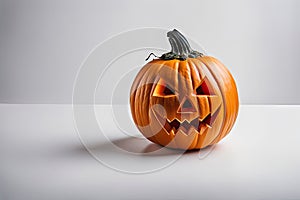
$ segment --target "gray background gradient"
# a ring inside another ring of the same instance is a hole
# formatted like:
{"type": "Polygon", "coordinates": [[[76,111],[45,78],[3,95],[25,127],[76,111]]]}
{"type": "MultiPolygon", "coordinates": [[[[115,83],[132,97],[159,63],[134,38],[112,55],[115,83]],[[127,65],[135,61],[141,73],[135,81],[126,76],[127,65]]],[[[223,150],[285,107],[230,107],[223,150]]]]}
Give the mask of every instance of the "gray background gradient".
{"type": "Polygon", "coordinates": [[[129,1],[93,1],[63,0],[46,1],[30,0],[1,0],[0,5],[0,103],[72,103],[72,90],[77,71],[84,59],[95,46],[109,37],[124,31],[144,27],[161,27],[165,29],[171,29],[176,28],[182,31],[195,41],[202,45],[209,54],[215,56],[228,66],[237,81],[242,104],[300,104],[299,84],[300,60],[300,0],[244,0],[176,1],[160,1],[156,0],[146,1],[135,0],[129,1]]]}
{"type": "MultiPolygon", "coordinates": [[[[139,134],[130,117],[124,117],[124,113],[129,116],[128,108],[114,106],[114,113],[109,106],[72,105],[72,92],[77,72],[83,61],[94,47],[113,35],[129,30],[146,27],[158,27],[168,30],[176,28],[184,33],[190,39],[202,45],[209,55],[213,55],[226,64],[236,79],[242,104],[300,104],[299,84],[300,60],[300,0],[180,0],[164,1],[152,0],[112,1],[47,0],[0,0],[0,200],[43,200],[90,199],[220,199],[300,199],[300,167],[299,132],[300,106],[280,106],[242,105],[235,125],[230,134],[214,148],[203,150],[205,156],[201,157],[203,151],[186,153],[172,165],[159,172],[137,175],[116,172],[101,164],[90,155],[81,142],[91,141],[90,146],[101,155],[110,159],[100,161],[116,161],[117,166],[149,167],[149,163],[163,163],[174,154],[159,154],[155,156],[138,156],[127,157],[111,149],[113,141],[125,149],[146,153],[158,147],[144,140],[137,142],[131,135],[139,134]],[[111,141],[106,142],[98,138],[102,131],[111,141]]],[[[127,67],[131,62],[137,63],[144,62],[146,55],[141,52],[136,52],[119,61],[127,67]]],[[[128,99],[128,94],[125,90],[133,74],[128,74],[120,83],[120,93],[114,93],[117,100],[128,99]]],[[[166,37],[162,37],[153,41],[160,44],[164,48],[169,48],[166,37]]],[[[88,96],[80,95],[84,104],[88,96]]],[[[83,85],[80,91],[92,89],[83,85]]],[[[101,86],[97,94],[102,95],[101,86]]],[[[108,84],[114,81],[109,79],[108,84]]],[[[80,102],[81,98],[75,99],[80,102]]]]}

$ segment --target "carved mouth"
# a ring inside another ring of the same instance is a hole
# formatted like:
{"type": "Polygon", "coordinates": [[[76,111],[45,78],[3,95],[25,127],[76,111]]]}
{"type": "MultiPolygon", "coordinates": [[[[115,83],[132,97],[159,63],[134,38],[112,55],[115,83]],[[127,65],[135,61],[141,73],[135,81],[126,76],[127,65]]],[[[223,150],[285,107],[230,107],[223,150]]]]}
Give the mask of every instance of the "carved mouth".
{"type": "Polygon", "coordinates": [[[196,131],[201,134],[208,128],[212,128],[212,126],[217,117],[218,114],[220,110],[220,106],[216,111],[215,113],[207,115],[203,120],[200,120],[199,117],[194,118],[191,122],[185,119],[184,120],[180,120],[176,118],[172,120],[167,119],[162,117],[160,114],[156,113],[156,115],[159,121],[164,128],[168,133],[176,134],[179,130],[187,135],[188,135],[194,131],[196,131]]]}

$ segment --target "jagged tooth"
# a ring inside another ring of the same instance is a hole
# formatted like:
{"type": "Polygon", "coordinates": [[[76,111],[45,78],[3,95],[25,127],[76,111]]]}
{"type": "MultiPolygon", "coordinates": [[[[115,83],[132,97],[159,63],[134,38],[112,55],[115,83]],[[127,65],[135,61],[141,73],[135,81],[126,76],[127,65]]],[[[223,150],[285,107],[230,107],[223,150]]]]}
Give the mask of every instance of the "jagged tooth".
{"type": "Polygon", "coordinates": [[[187,134],[187,130],[184,128],[186,127],[180,126],[177,133],[180,131],[184,133],[186,136],[187,134]]]}
{"type": "Polygon", "coordinates": [[[199,128],[200,122],[198,118],[197,118],[196,118],[190,122],[191,126],[197,130],[198,126],[199,128]]]}
{"type": "Polygon", "coordinates": [[[188,123],[191,122],[187,119],[183,119],[181,122],[181,123],[188,122],[188,123]]]}
{"type": "Polygon", "coordinates": [[[183,118],[179,119],[180,118],[175,118],[178,122],[183,123],[186,121],[187,122],[189,122],[188,119],[183,118]]]}
{"type": "Polygon", "coordinates": [[[169,123],[170,123],[175,120],[179,121],[176,117],[172,117],[174,118],[167,119],[169,123]]]}
{"type": "Polygon", "coordinates": [[[199,117],[197,117],[192,119],[191,118],[190,123],[192,123],[194,121],[199,121],[199,117]]]}

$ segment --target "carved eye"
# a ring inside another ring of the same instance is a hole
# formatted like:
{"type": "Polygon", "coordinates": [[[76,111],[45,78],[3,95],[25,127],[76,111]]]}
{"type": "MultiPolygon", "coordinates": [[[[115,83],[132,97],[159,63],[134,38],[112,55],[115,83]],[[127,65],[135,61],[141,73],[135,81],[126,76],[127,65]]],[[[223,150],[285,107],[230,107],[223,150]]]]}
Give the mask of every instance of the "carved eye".
{"type": "Polygon", "coordinates": [[[215,95],[213,88],[206,77],[205,77],[200,85],[200,86],[197,87],[195,91],[196,95],[215,95]]]}
{"type": "Polygon", "coordinates": [[[174,95],[175,93],[171,88],[170,90],[170,86],[166,85],[167,86],[161,86],[165,88],[162,89],[162,94],[165,95],[174,95]]]}
{"type": "Polygon", "coordinates": [[[166,81],[160,80],[156,86],[153,93],[153,96],[165,96],[163,97],[174,96],[175,94],[175,90],[169,85],[164,82],[166,81]]]}

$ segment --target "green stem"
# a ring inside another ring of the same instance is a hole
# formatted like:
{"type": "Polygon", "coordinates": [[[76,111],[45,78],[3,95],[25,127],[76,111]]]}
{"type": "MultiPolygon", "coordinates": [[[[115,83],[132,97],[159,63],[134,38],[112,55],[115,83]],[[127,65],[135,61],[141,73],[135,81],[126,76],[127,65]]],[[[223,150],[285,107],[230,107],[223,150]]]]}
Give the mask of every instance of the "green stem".
{"type": "Polygon", "coordinates": [[[187,40],[180,32],[175,29],[173,31],[169,31],[167,34],[168,38],[169,36],[169,41],[171,45],[172,50],[168,53],[162,55],[160,58],[166,60],[170,60],[174,59],[185,60],[188,58],[195,58],[201,56],[203,56],[203,54],[193,50],[187,40]]]}

